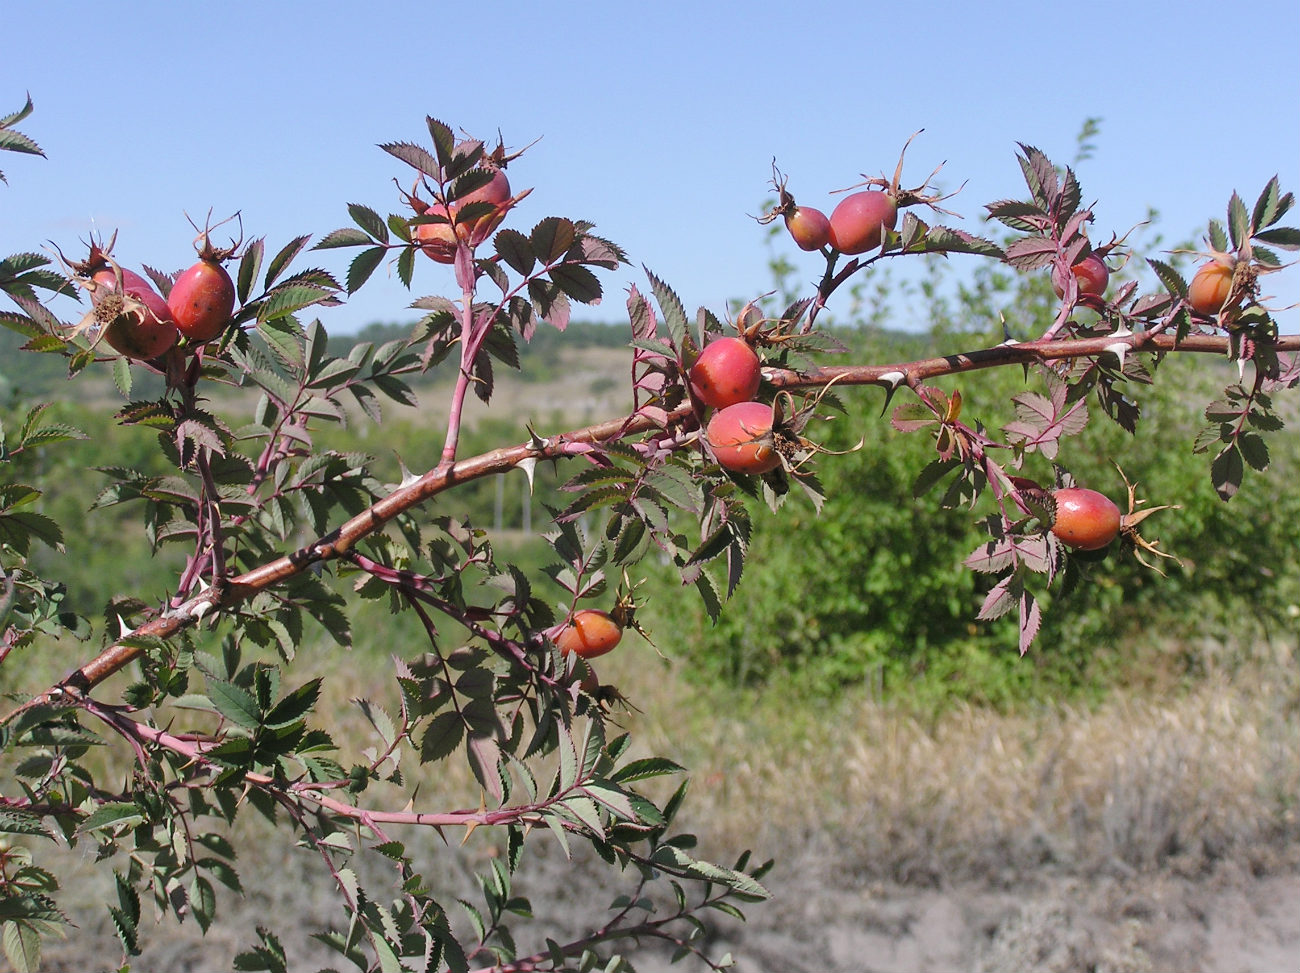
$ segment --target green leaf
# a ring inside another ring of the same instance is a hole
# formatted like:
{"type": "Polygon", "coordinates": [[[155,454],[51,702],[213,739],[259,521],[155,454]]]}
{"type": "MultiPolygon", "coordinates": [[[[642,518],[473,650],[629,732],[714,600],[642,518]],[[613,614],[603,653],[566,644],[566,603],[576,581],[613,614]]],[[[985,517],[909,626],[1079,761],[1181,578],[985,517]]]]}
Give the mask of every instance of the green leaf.
{"type": "Polygon", "coordinates": [[[572,221],[563,218],[549,217],[538,222],[531,231],[530,238],[532,249],[537,258],[544,263],[550,263],[558,260],[566,254],[576,239],[576,233],[572,221]]]}
{"type": "Polygon", "coordinates": [[[1223,500],[1230,500],[1239,489],[1244,475],[1244,466],[1241,451],[1234,445],[1230,445],[1220,452],[1211,463],[1211,478],[1215,489],[1223,500]]]}
{"type": "Polygon", "coordinates": [[[446,758],[459,747],[464,736],[465,726],[463,717],[457,711],[447,711],[436,716],[428,725],[421,741],[421,763],[435,762],[446,758]]]}
{"type": "Polygon", "coordinates": [[[39,835],[53,839],[54,835],[36,815],[17,809],[2,809],[0,813],[0,833],[39,835]]]}
{"type": "Polygon", "coordinates": [[[236,279],[238,300],[241,305],[246,304],[252,292],[253,283],[260,269],[264,251],[264,241],[260,238],[252,241],[246,249],[241,260],[236,279]]]}
{"type": "Polygon", "coordinates": [[[307,682],[280,700],[266,716],[264,725],[271,728],[283,727],[303,719],[311,711],[320,695],[322,677],[318,677],[307,682]]]}
{"type": "Polygon", "coordinates": [[[114,359],[112,371],[115,386],[124,398],[129,399],[132,387],[132,376],[129,359],[124,356],[114,359]]]}
{"type": "Polygon", "coordinates": [[[266,298],[257,305],[257,316],[259,321],[272,320],[290,315],[306,307],[323,303],[332,297],[331,291],[321,286],[309,285],[295,285],[286,282],[268,294],[266,298]]]}
{"type": "Polygon", "coordinates": [[[1230,198],[1228,209],[1228,227],[1231,242],[1234,250],[1238,249],[1242,243],[1251,237],[1251,229],[1250,219],[1244,203],[1238,194],[1234,191],[1230,198]]]}
{"type": "Polygon", "coordinates": [[[270,289],[274,283],[297,255],[301,253],[310,239],[310,235],[302,235],[293,239],[281,249],[269,264],[264,282],[264,289],[270,289]]]}
{"type": "Polygon", "coordinates": [[[212,884],[205,876],[196,875],[190,883],[189,894],[189,904],[192,912],[203,933],[207,932],[214,918],[216,909],[216,898],[212,884]]]}
{"type": "Polygon", "coordinates": [[[1223,224],[1217,220],[1211,220],[1208,225],[1207,234],[1212,248],[1217,251],[1223,252],[1229,250],[1229,243],[1226,231],[1223,224]]]}
{"type": "MultiPolygon", "coordinates": [[[[440,169],[439,163],[427,150],[416,144],[404,142],[380,144],[381,149],[416,169],[425,175],[437,179],[440,169]]],[[[439,159],[443,156],[444,143],[435,138],[435,146],[439,152],[439,159]]],[[[450,160],[450,149],[447,145],[448,157],[443,159],[443,165],[450,160]]],[[[449,129],[447,138],[451,141],[449,129]]]]}
{"type": "Polygon", "coordinates": [[[647,269],[643,268],[650,282],[652,292],[659,306],[673,344],[678,349],[684,349],[689,339],[688,333],[689,325],[683,305],[674,291],[647,269]]]}
{"type": "Polygon", "coordinates": [[[249,692],[232,684],[210,678],[207,688],[207,694],[220,714],[237,725],[247,729],[256,729],[260,722],[260,713],[255,700],[249,692]]]}
{"type": "Polygon", "coordinates": [[[31,539],[35,539],[59,551],[63,551],[63,533],[57,523],[47,516],[35,512],[23,511],[0,515],[0,545],[7,544],[24,556],[29,552],[31,539]]]}
{"type": "Polygon", "coordinates": [[[660,757],[650,757],[632,761],[615,771],[610,779],[623,784],[645,779],[684,772],[684,767],[669,759],[660,757]]]}
{"type": "Polygon", "coordinates": [[[571,264],[563,264],[553,268],[550,273],[551,280],[571,299],[590,305],[599,303],[602,295],[601,284],[594,274],[585,267],[571,264]]]}
{"type": "Polygon", "coordinates": [[[318,250],[371,245],[373,241],[370,235],[359,229],[348,227],[335,230],[329,233],[318,242],[312,249],[318,250]]]}
{"type": "Polygon", "coordinates": [[[300,329],[291,318],[276,318],[257,322],[256,330],[276,357],[287,367],[296,368],[303,364],[302,334],[300,329]]]}
{"type": "Polygon", "coordinates": [[[1280,216],[1280,194],[1278,178],[1275,174],[1266,185],[1257,200],[1252,216],[1252,226],[1259,230],[1271,225],[1280,216]]]}
{"type": "Polygon", "coordinates": [[[1256,433],[1250,432],[1244,432],[1237,438],[1237,444],[1243,458],[1255,471],[1264,472],[1268,468],[1270,460],[1268,447],[1263,437],[1256,433]]]}
{"type": "Polygon", "coordinates": [[[1272,229],[1264,230],[1255,235],[1255,240],[1287,250],[1300,249],[1300,229],[1289,227],[1277,227],[1272,229]]]}
{"type": "Polygon", "coordinates": [[[6,921],[3,925],[3,948],[6,957],[16,973],[35,973],[40,969],[41,951],[41,941],[39,933],[32,923],[21,919],[6,921]]]}
{"type": "Polygon", "coordinates": [[[1147,258],[1147,263],[1167,290],[1171,293],[1178,296],[1186,296],[1188,285],[1181,275],[1171,266],[1161,261],[1151,258],[1147,258]]]}
{"type": "Polygon", "coordinates": [[[504,229],[497,233],[493,240],[494,249],[510,267],[518,273],[525,276],[529,274],[535,265],[536,260],[530,239],[518,231],[511,229],[504,229]]]}
{"type": "Polygon", "coordinates": [[[81,834],[118,827],[132,827],[144,821],[144,816],[139,806],[134,803],[116,802],[101,805],[85,819],[81,823],[78,830],[81,834]]]}
{"type": "Polygon", "coordinates": [[[385,247],[377,246],[363,251],[356,256],[351,262],[348,269],[346,286],[349,296],[358,290],[370,277],[382,261],[387,251],[385,247]]]}
{"type": "Polygon", "coordinates": [[[379,243],[386,244],[389,239],[389,231],[385,221],[375,210],[360,204],[348,204],[348,211],[357,225],[379,243]]]}

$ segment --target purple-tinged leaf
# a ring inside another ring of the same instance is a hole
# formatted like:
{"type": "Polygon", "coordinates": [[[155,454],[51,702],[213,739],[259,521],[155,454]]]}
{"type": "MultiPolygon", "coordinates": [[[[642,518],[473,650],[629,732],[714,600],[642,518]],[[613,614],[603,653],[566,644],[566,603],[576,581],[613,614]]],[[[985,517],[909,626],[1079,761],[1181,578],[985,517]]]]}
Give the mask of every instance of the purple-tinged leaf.
{"type": "Polygon", "coordinates": [[[1012,574],[998,582],[988,593],[977,616],[978,620],[989,621],[1002,617],[1012,610],[1016,606],[1018,587],[1015,583],[1017,578],[1012,574]],[[1013,591],[1013,585],[1017,590],[1013,591]]]}
{"type": "Polygon", "coordinates": [[[974,571],[982,573],[1000,573],[1014,562],[1014,545],[1010,538],[993,538],[981,545],[964,560],[964,565],[974,571]]]}
{"type": "Polygon", "coordinates": [[[913,432],[939,422],[932,410],[923,403],[903,403],[896,407],[891,417],[891,425],[900,432],[913,432]]]}
{"type": "Polygon", "coordinates": [[[1234,191],[1230,198],[1228,209],[1228,226],[1230,241],[1235,252],[1252,234],[1252,229],[1247,211],[1244,203],[1238,194],[1234,191]]]}
{"type": "Polygon", "coordinates": [[[357,291],[370,277],[381,262],[386,252],[385,248],[381,246],[375,246],[361,252],[350,263],[347,276],[346,288],[349,295],[357,291]]]}
{"type": "Polygon", "coordinates": [[[1020,599],[1020,625],[1019,650],[1021,657],[1025,654],[1037,635],[1041,625],[1041,609],[1039,603],[1027,591],[1022,591],[1020,599]]]}
{"type": "Polygon", "coordinates": [[[1222,499],[1226,501],[1231,499],[1239,489],[1244,475],[1244,466],[1241,453],[1235,444],[1231,444],[1221,451],[1211,463],[1211,475],[1213,486],[1222,499]]]}
{"type": "Polygon", "coordinates": [[[1255,240],[1286,250],[1300,249],[1300,229],[1291,227],[1278,227],[1271,229],[1263,230],[1255,235],[1255,240]]]}
{"type": "Polygon", "coordinates": [[[389,237],[388,228],[386,222],[375,210],[361,204],[348,204],[349,213],[360,228],[370,235],[375,241],[381,244],[387,244],[389,237]]]}
{"type": "Polygon", "coordinates": [[[381,149],[425,175],[436,181],[439,175],[440,167],[437,160],[425,149],[417,144],[405,142],[379,144],[381,149]]]}
{"type": "Polygon", "coordinates": [[[1057,244],[1048,237],[1028,237],[1016,241],[1006,248],[1006,262],[1020,271],[1031,271],[1050,265],[1056,257],[1057,244]]]}
{"type": "Polygon", "coordinates": [[[530,238],[533,250],[539,260],[548,264],[561,259],[573,244],[576,238],[575,225],[569,220],[556,217],[548,217],[538,222],[531,231],[530,238]]]}

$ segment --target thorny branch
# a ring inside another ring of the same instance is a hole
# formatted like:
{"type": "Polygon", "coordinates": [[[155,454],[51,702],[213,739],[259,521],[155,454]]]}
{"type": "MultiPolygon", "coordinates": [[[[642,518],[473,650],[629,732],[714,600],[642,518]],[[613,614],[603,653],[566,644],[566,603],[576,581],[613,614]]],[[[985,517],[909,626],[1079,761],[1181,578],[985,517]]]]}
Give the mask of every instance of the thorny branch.
{"type": "MultiPolygon", "coordinates": [[[[527,443],[502,448],[449,464],[445,462],[387,495],[335,530],[290,553],[228,580],[224,588],[210,588],[176,607],[168,608],[130,634],[167,639],[216,612],[234,607],[258,593],[322,563],[346,556],[359,541],[375,534],[398,515],[459,484],[505,472],[528,460],[557,459],[583,452],[588,445],[638,435],[661,426],[644,414],[614,419],[527,443]]],[[[875,385],[891,391],[903,384],[913,386],[926,379],[1015,364],[1031,364],[1127,352],[1161,354],[1174,352],[1225,355],[1230,351],[1230,337],[1191,335],[1179,340],[1173,335],[1140,332],[1080,339],[1009,342],[978,350],[896,364],[816,367],[803,371],[766,368],[764,378],[777,389],[819,388],[833,382],[839,385],[875,385]]],[[[144,651],[137,645],[118,642],[6,716],[0,724],[7,723],[30,707],[57,702],[68,693],[79,697],[130,663],[144,651]]],[[[668,413],[662,427],[679,431],[692,427],[696,420],[691,405],[683,405],[668,413]]],[[[1273,343],[1277,352],[1300,352],[1300,335],[1283,335],[1273,343]]]]}

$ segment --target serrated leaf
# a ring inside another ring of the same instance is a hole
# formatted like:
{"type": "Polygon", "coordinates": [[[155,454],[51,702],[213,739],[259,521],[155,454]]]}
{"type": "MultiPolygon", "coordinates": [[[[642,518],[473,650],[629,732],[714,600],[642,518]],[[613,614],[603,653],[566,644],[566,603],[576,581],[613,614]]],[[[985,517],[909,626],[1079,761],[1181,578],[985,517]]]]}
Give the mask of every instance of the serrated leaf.
{"type": "Polygon", "coordinates": [[[259,273],[264,251],[264,241],[259,238],[249,244],[241,258],[236,277],[236,292],[240,305],[246,304],[252,292],[253,283],[259,273]]]}
{"type": "Polygon", "coordinates": [[[117,827],[132,827],[144,821],[144,815],[135,803],[117,802],[101,805],[79,824],[78,832],[85,833],[117,827]]]}
{"type": "Polygon", "coordinates": [[[457,711],[447,711],[433,718],[429,723],[421,741],[421,763],[430,763],[444,759],[458,748],[464,736],[465,727],[463,718],[457,711]]]}
{"type": "Polygon", "coordinates": [[[1264,472],[1268,468],[1270,460],[1268,446],[1262,436],[1252,432],[1242,432],[1237,439],[1237,445],[1245,462],[1258,472],[1264,472]]]}
{"type": "Polygon", "coordinates": [[[347,274],[346,287],[348,295],[355,293],[370,277],[382,261],[387,251],[383,246],[375,246],[358,253],[350,263],[347,274]]]}
{"type": "Polygon", "coordinates": [[[646,268],[643,267],[651,286],[652,293],[660,309],[674,347],[680,350],[687,348],[689,323],[680,299],[674,291],[646,268]]]}
{"type": "Polygon", "coordinates": [[[189,892],[189,905],[192,913],[203,932],[207,932],[215,916],[216,908],[216,899],[215,892],[211,883],[205,876],[196,875],[190,883],[189,892]]]}
{"type": "MultiPolygon", "coordinates": [[[[384,143],[379,146],[382,150],[404,162],[423,174],[436,180],[440,172],[439,162],[424,148],[416,144],[405,142],[396,143],[384,143]]],[[[443,148],[440,143],[435,143],[439,149],[443,148]]]]}
{"type": "Polygon", "coordinates": [[[1239,489],[1244,475],[1244,465],[1241,453],[1235,445],[1229,445],[1216,456],[1211,465],[1211,477],[1214,488],[1223,500],[1230,500],[1239,489]]]}
{"type": "Polygon", "coordinates": [[[360,246],[370,246],[373,242],[371,236],[362,230],[355,228],[347,227],[332,231],[324,236],[312,249],[319,250],[360,246]]]}
{"type": "Polygon", "coordinates": [[[1018,591],[1013,589],[1014,575],[1009,575],[997,583],[988,593],[976,618],[985,621],[994,620],[1003,616],[1016,607],[1018,591]]]}
{"type": "Polygon", "coordinates": [[[1152,258],[1147,258],[1147,263],[1168,291],[1177,296],[1185,296],[1187,292],[1187,283],[1179,273],[1171,266],[1159,260],[1152,258]]]}
{"type": "Polygon", "coordinates": [[[557,217],[548,217],[538,222],[531,231],[530,242],[537,259],[548,264],[558,260],[566,254],[576,239],[575,225],[569,220],[557,217]]]}
{"type": "Polygon", "coordinates": [[[13,919],[3,923],[3,949],[6,957],[16,973],[35,973],[41,968],[41,936],[32,923],[19,919],[13,919]]]}
{"type": "Polygon", "coordinates": [[[386,244],[389,239],[389,233],[386,221],[374,210],[367,206],[360,204],[350,203],[347,208],[349,213],[358,226],[380,244],[386,244]]]}
{"type": "Polygon", "coordinates": [[[1030,271],[1049,266],[1056,257],[1057,244],[1048,237],[1034,236],[1017,240],[1005,249],[1005,262],[1021,271],[1030,271]]]}
{"type": "Polygon", "coordinates": [[[931,461],[918,475],[913,485],[913,497],[919,499],[927,493],[950,473],[962,465],[960,460],[955,459],[931,461]]]}
{"type": "Polygon", "coordinates": [[[628,783],[640,780],[671,774],[684,773],[684,768],[670,759],[659,757],[638,759],[630,762],[617,770],[612,774],[611,779],[620,783],[628,783]]]}
{"type": "Polygon", "coordinates": [[[576,264],[562,264],[553,268],[550,273],[551,280],[570,298],[589,305],[599,304],[602,294],[601,284],[594,274],[586,268],[576,264]]]}
{"type": "Polygon", "coordinates": [[[332,295],[330,290],[321,286],[285,282],[267,295],[257,306],[257,317],[259,321],[266,321],[288,316],[304,308],[328,301],[332,295]]]}
{"type": "Polygon", "coordinates": [[[494,249],[511,268],[521,275],[527,276],[535,266],[536,260],[530,239],[518,231],[511,229],[504,229],[497,233],[493,239],[494,249]]]}
{"type": "Polygon", "coordinates": [[[269,264],[264,281],[264,289],[270,289],[275,282],[289,265],[303,250],[310,239],[310,235],[302,235],[293,239],[280,250],[269,264]]]}
{"type": "Polygon", "coordinates": [[[1021,657],[1025,654],[1039,631],[1041,624],[1041,607],[1038,601],[1027,592],[1022,591],[1020,601],[1019,642],[1019,650],[1021,657]]]}
{"type": "Polygon", "coordinates": [[[1279,208],[1280,193],[1278,179],[1276,174],[1266,185],[1257,200],[1252,215],[1252,225],[1257,231],[1269,226],[1279,217],[1279,208]]]}
{"type": "Polygon", "coordinates": [[[1300,229],[1289,227],[1279,227],[1271,229],[1264,230],[1254,235],[1256,240],[1286,250],[1300,249],[1300,229]]]}
{"type": "Polygon", "coordinates": [[[114,360],[112,370],[114,385],[124,398],[129,398],[132,387],[132,376],[129,359],[124,356],[120,356],[114,360]]]}
{"type": "Polygon", "coordinates": [[[260,713],[256,702],[249,692],[228,682],[210,679],[207,686],[207,695],[219,713],[233,723],[246,729],[256,729],[260,721],[260,713]]]}
{"type": "Polygon", "coordinates": [[[1250,238],[1251,234],[1250,220],[1244,203],[1238,194],[1234,191],[1230,197],[1228,209],[1228,231],[1233,250],[1238,249],[1244,241],[1250,238]]]}

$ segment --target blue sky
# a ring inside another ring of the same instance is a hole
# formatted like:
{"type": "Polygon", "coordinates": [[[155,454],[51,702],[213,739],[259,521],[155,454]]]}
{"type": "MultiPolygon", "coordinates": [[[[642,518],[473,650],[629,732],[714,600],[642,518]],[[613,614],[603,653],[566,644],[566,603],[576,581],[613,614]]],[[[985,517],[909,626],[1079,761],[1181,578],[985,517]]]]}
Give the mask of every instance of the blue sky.
{"type": "MultiPolygon", "coordinates": [[[[183,215],[242,213],[245,231],[276,248],[298,233],[322,234],[347,223],[346,203],[361,201],[386,213],[400,208],[393,177],[407,182],[409,170],[375,146],[382,141],[425,140],[428,113],[484,139],[501,132],[510,147],[542,140],[509,169],[514,188],[535,187],[514,218],[524,228],[547,214],[587,219],[630,252],[634,265],[605,278],[607,302],[587,317],[621,321],[625,287],[644,283],[642,263],[671,284],[689,307],[754,296],[770,288],[766,234],[752,221],[766,195],[774,156],[801,202],[832,207],[828,191],[893,168],[904,140],[919,128],[904,176],[918,182],[942,160],[947,187],[970,181],[952,205],[973,232],[983,202],[1024,193],[1013,153],[1020,140],[1068,162],[1084,118],[1102,118],[1095,156],[1078,168],[1086,198],[1098,200],[1094,240],[1126,230],[1155,206],[1169,238],[1197,234],[1236,188],[1250,201],[1275,172],[1287,190],[1300,190],[1300,72],[1295,59],[1300,10],[1293,1],[930,5],[801,2],[605,4],[563,3],[258,2],[89,4],[43,0],[5,3],[6,54],[0,72],[0,114],[17,109],[29,90],[37,111],[23,126],[50,158],[6,157],[0,197],[0,252],[33,249],[52,239],[69,252],[91,231],[119,231],[117,255],[125,265],[177,270],[191,263],[193,231],[183,215]]],[[[330,330],[348,331],[373,320],[415,320],[411,298],[450,289],[450,272],[421,260],[412,292],[379,274],[343,308],[322,313],[330,330]]],[[[350,250],[312,254],[313,262],[343,275],[350,250]]],[[[1277,292],[1294,302],[1295,270],[1277,292]]],[[[819,261],[799,256],[811,280],[819,261]]]]}

